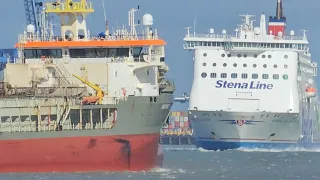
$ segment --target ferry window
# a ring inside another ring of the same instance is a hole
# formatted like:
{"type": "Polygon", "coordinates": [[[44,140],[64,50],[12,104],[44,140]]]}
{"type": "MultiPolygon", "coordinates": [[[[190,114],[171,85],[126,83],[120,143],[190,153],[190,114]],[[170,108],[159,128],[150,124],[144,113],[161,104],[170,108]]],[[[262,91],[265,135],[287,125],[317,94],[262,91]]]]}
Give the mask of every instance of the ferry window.
{"type": "Polygon", "coordinates": [[[285,48],[289,48],[289,44],[285,44],[285,48]]]}
{"type": "Polygon", "coordinates": [[[235,63],[234,62],[233,67],[237,67],[237,64],[235,63]]]}
{"type": "Polygon", "coordinates": [[[277,65],[276,64],[272,67],[277,68],[277,65]]]}
{"type": "Polygon", "coordinates": [[[96,56],[99,58],[104,58],[108,56],[108,49],[101,48],[97,48],[99,49],[96,49],[96,56]]]}
{"type": "Polygon", "coordinates": [[[247,43],[247,47],[251,47],[252,46],[251,43],[247,43]]]}
{"type": "Polygon", "coordinates": [[[279,74],[273,74],[273,79],[279,79],[279,74]]]}
{"type": "Polygon", "coordinates": [[[283,57],[286,59],[288,59],[288,56],[286,55],[283,57]]]}
{"type": "Polygon", "coordinates": [[[284,65],[284,68],[287,69],[288,67],[288,65],[284,65]]]}
{"type": "Polygon", "coordinates": [[[243,43],[241,41],[239,44],[239,47],[243,47],[243,43]]]}
{"type": "Polygon", "coordinates": [[[240,58],[241,56],[241,54],[238,54],[237,57],[240,58]]]}
{"type": "Polygon", "coordinates": [[[237,73],[232,73],[231,76],[231,78],[237,78],[237,73]]]}
{"type": "Polygon", "coordinates": [[[109,52],[107,57],[116,57],[117,55],[117,48],[111,48],[110,47],[109,52]]]}
{"type": "Polygon", "coordinates": [[[284,74],[286,75],[283,75],[283,79],[286,80],[288,79],[288,75],[284,74]]]}
{"type": "Polygon", "coordinates": [[[253,67],[256,68],[258,66],[255,64],[253,64],[253,67]]]}
{"type": "Polygon", "coordinates": [[[223,66],[226,67],[227,65],[228,64],[224,63],[223,66]]]}
{"type": "Polygon", "coordinates": [[[221,57],[225,57],[225,54],[221,54],[221,57]]]}
{"type": "Polygon", "coordinates": [[[207,46],[208,43],[207,42],[203,42],[203,46],[207,46]]]}
{"type": "Polygon", "coordinates": [[[213,63],[214,68],[216,65],[216,63],[213,63]]]}
{"type": "Polygon", "coordinates": [[[207,77],[207,73],[203,72],[201,75],[202,79],[203,78],[207,77]]]}
{"type": "Polygon", "coordinates": [[[218,47],[222,45],[221,44],[220,42],[217,42],[217,45],[218,47]]]}
{"type": "Polygon", "coordinates": [[[276,46],[276,48],[280,48],[280,44],[277,43],[276,46]]]}
{"type": "Polygon", "coordinates": [[[221,73],[221,78],[227,78],[227,74],[225,73],[221,73]]]}
{"type": "Polygon", "coordinates": [[[256,54],[255,53],[254,58],[257,58],[259,56],[256,54]]]}
{"type": "Polygon", "coordinates": [[[267,66],[268,65],[264,64],[263,67],[266,68],[267,66]]]}
{"type": "Polygon", "coordinates": [[[248,76],[247,73],[244,73],[240,76],[244,79],[247,79],[248,76]]]}
{"type": "Polygon", "coordinates": [[[117,56],[120,57],[129,57],[129,48],[119,48],[118,51],[117,56]]]}
{"type": "Polygon", "coordinates": [[[216,76],[216,73],[211,73],[210,76],[212,78],[216,78],[217,74],[216,76]]]}
{"type": "Polygon", "coordinates": [[[252,79],[257,79],[258,78],[258,74],[252,74],[252,79]]]}
{"type": "Polygon", "coordinates": [[[266,56],[267,55],[262,55],[262,58],[265,58],[266,56]]]}
{"type": "Polygon", "coordinates": [[[134,58],[135,57],[139,57],[140,54],[142,50],[142,47],[134,47],[132,53],[134,58]]]}
{"type": "Polygon", "coordinates": [[[207,53],[204,53],[203,56],[206,57],[207,55],[207,53]]]}
{"type": "Polygon", "coordinates": [[[271,45],[271,48],[275,48],[275,44],[273,42],[271,45]]]}
{"type": "Polygon", "coordinates": [[[206,63],[204,61],[203,66],[206,66],[206,63]]]}
{"type": "Polygon", "coordinates": [[[246,58],[247,58],[247,54],[244,54],[243,57],[246,58]]]}
{"type": "Polygon", "coordinates": [[[269,55],[268,54],[268,58],[271,58],[273,56],[269,55]]]}
{"type": "Polygon", "coordinates": [[[71,49],[69,50],[70,54],[70,57],[73,58],[85,58],[86,53],[84,49],[71,49]]]}
{"type": "Polygon", "coordinates": [[[259,45],[256,43],[252,43],[252,47],[257,47],[259,45]]]}
{"type": "Polygon", "coordinates": [[[247,64],[243,64],[243,67],[247,67],[247,64]]]}
{"type": "Polygon", "coordinates": [[[85,49],[85,51],[86,55],[84,55],[88,58],[96,58],[96,53],[95,49],[91,48],[89,49],[85,49]]]}
{"type": "Polygon", "coordinates": [[[268,74],[262,74],[262,78],[264,79],[268,79],[269,75],[268,77],[268,74]]]}
{"type": "Polygon", "coordinates": [[[226,56],[231,57],[231,54],[229,54],[226,56]]]}

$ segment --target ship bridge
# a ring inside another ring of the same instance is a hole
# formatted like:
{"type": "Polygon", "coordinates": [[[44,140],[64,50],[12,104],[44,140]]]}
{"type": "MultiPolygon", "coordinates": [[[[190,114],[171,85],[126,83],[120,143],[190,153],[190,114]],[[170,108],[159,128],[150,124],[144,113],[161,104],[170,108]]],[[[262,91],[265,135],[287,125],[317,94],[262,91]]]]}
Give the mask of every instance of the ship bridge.
{"type": "Polygon", "coordinates": [[[254,27],[254,20],[252,19],[255,15],[241,15],[243,23],[236,28],[234,34],[227,34],[226,29],[222,30],[222,34],[217,34],[213,28],[210,29],[208,34],[202,34],[190,33],[190,27],[187,28],[187,33],[184,39],[184,44],[183,46],[185,50],[193,50],[199,48],[213,48],[226,50],[230,51],[234,50],[245,51],[251,50],[254,51],[277,50],[291,50],[308,53],[309,52],[307,36],[306,34],[307,30],[303,30],[303,36],[295,36],[294,30],[291,30],[289,36],[284,36],[284,33],[280,31],[276,34],[271,31],[267,32],[266,22],[264,13],[262,14],[260,20],[260,27],[254,27]]]}

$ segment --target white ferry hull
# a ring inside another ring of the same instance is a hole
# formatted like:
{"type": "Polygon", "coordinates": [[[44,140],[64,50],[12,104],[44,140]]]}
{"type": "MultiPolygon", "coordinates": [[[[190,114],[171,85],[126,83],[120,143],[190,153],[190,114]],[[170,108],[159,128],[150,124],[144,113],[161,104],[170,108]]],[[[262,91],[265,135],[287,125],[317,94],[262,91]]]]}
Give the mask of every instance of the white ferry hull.
{"type": "Polygon", "coordinates": [[[194,137],[197,148],[201,148],[207,150],[225,150],[242,148],[255,149],[253,148],[266,149],[284,149],[300,147],[308,148],[309,147],[320,146],[315,138],[313,143],[305,136],[303,139],[301,135],[307,133],[302,131],[304,124],[295,116],[299,116],[299,114],[289,113],[279,114],[283,117],[280,119],[275,118],[276,113],[266,113],[262,114],[260,113],[228,112],[210,111],[212,112],[204,111],[189,111],[189,115],[194,131],[194,137]]]}

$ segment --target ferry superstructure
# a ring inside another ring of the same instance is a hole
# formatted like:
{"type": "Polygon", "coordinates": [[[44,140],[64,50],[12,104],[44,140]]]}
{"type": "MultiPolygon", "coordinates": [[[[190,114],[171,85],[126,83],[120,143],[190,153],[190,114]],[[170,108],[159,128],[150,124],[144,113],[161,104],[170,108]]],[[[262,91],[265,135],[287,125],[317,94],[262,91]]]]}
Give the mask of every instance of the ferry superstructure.
{"type": "Polygon", "coordinates": [[[287,36],[285,30],[287,18],[283,16],[282,1],[277,0],[277,16],[269,18],[268,27],[266,21],[265,15],[261,14],[259,27],[254,26],[252,15],[241,15],[243,23],[236,29],[234,34],[227,34],[227,30],[223,30],[221,35],[215,33],[212,27],[207,34],[192,34],[188,31],[184,41],[184,49],[194,51],[194,76],[189,104],[189,114],[197,147],[209,150],[223,150],[241,148],[277,148],[281,149],[293,147],[308,147],[316,145],[319,140],[318,99],[316,88],[317,63],[312,61],[307,38],[305,30],[302,37],[295,36],[295,32],[291,30],[287,36]]]}
{"type": "Polygon", "coordinates": [[[70,0],[60,1],[52,3],[45,3],[44,18],[47,13],[57,14],[61,19],[61,35],[56,37],[48,26],[44,26],[41,34],[35,31],[34,26],[28,25],[25,32],[19,36],[17,46],[19,57],[16,62],[7,64],[4,75],[5,81],[0,83],[1,92],[0,103],[0,113],[1,117],[0,126],[0,172],[73,172],[96,171],[136,171],[149,170],[162,164],[163,154],[159,146],[159,139],[161,126],[167,120],[173,101],[174,84],[165,78],[165,74],[168,70],[165,60],[164,41],[160,39],[156,29],[152,32],[153,18],[150,14],[143,15],[143,25],[145,29],[141,35],[137,35],[134,14],[138,9],[130,9],[129,14],[129,21],[130,31],[123,29],[116,29],[114,33],[110,31],[107,24],[106,32],[92,37],[86,26],[86,16],[94,11],[91,3],[84,0],[77,2],[70,0]]]}

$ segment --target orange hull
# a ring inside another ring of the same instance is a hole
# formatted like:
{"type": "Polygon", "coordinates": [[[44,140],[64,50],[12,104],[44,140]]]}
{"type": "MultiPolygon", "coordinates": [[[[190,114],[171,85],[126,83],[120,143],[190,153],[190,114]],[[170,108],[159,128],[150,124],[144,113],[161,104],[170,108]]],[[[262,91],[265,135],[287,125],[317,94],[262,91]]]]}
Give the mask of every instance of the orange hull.
{"type": "Polygon", "coordinates": [[[134,135],[112,136],[82,137],[48,138],[13,140],[0,140],[0,172],[77,172],[100,171],[136,171],[149,170],[162,164],[163,155],[158,153],[159,134],[150,134],[146,135],[134,135]]]}

